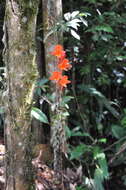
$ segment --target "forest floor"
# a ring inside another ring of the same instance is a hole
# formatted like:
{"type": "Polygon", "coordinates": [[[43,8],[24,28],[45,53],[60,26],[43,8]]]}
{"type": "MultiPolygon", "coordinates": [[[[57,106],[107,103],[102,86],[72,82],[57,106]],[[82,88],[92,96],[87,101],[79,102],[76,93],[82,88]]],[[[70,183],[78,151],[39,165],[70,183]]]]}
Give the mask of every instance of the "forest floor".
{"type": "MultiPolygon", "coordinates": [[[[84,186],[84,184],[82,166],[80,166],[77,168],[72,167],[72,168],[67,167],[67,168],[60,173],[62,177],[62,180],[58,182],[55,177],[56,176],[53,169],[45,164],[41,161],[42,152],[40,151],[39,155],[35,158],[32,161],[33,166],[35,169],[35,182],[34,182],[36,190],[76,190],[80,188],[78,187],[82,187],[81,190],[85,189],[84,186]]],[[[5,180],[5,156],[6,152],[5,151],[4,138],[2,137],[0,137],[0,190],[4,190],[5,180]]],[[[119,179],[115,176],[115,177],[116,178],[112,177],[112,180],[108,181],[104,184],[105,188],[105,190],[125,190],[125,188],[124,186],[119,179]]],[[[92,188],[90,187],[90,189],[94,189],[92,188]]]]}
{"type": "MultiPolygon", "coordinates": [[[[41,150],[39,154],[35,159],[32,160],[33,167],[35,168],[36,175],[35,173],[35,186],[36,190],[75,190],[77,186],[82,184],[82,168],[81,166],[75,169],[70,169],[69,167],[59,173],[60,176],[62,176],[62,180],[58,181],[56,179],[56,175],[53,169],[46,165],[42,163],[41,158],[42,154],[41,150]]],[[[0,137],[0,190],[2,190],[4,189],[5,181],[5,156],[6,152],[5,151],[4,138],[2,137],[0,137]]]]}

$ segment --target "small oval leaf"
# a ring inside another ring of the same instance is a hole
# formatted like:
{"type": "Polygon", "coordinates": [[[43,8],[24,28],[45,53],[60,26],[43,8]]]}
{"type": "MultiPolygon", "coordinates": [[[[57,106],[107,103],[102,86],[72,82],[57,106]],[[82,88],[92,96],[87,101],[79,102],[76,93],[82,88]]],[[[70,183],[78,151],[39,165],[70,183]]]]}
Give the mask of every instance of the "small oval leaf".
{"type": "Polygon", "coordinates": [[[49,123],[46,115],[39,109],[35,107],[32,107],[31,114],[31,116],[35,117],[35,118],[44,123],[48,124],[49,123]]]}

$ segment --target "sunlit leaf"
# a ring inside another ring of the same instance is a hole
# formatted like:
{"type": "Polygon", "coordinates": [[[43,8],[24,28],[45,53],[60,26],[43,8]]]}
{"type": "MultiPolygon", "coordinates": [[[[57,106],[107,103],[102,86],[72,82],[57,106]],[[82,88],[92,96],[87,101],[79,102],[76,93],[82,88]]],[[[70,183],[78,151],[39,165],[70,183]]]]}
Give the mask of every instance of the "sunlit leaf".
{"type": "Polygon", "coordinates": [[[69,26],[77,30],[80,25],[78,24],[79,23],[73,20],[69,22],[68,21],[67,26],[69,26]]]}
{"type": "Polygon", "coordinates": [[[79,11],[73,11],[71,14],[72,19],[73,18],[76,17],[79,13],[79,11]]]}
{"type": "Polygon", "coordinates": [[[80,40],[80,36],[73,30],[69,30],[71,31],[71,35],[75,38],[79,40],[80,40]]]}
{"type": "Polygon", "coordinates": [[[98,142],[105,143],[107,142],[107,139],[106,138],[102,138],[98,140],[98,142]]]}
{"type": "Polygon", "coordinates": [[[69,21],[71,17],[71,13],[69,12],[64,14],[64,18],[68,21],[69,21]]]}
{"type": "Polygon", "coordinates": [[[80,18],[80,19],[85,26],[88,26],[88,22],[84,19],[81,17],[80,18]]]}
{"type": "Polygon", "coordinates": [[[49,123],[46,115],[39,109],[35,107],[32,107],[31,114],[31,116],[36,118],[38,120],[44,123],[48,124],[49,123]]]}
{"type": "Polygon", "coordinates": [[[86,12],[82,12],[78,14],[80,15],[79,16],[83,17],[82,16],[88,17],[86,16],[91,16],[91,14],[86,12]]]}

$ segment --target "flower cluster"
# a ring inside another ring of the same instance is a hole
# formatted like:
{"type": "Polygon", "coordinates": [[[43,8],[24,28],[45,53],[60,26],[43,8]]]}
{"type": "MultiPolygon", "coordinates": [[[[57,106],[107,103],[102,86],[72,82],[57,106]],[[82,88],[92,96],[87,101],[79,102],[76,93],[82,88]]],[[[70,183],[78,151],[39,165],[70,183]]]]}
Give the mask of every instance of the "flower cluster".
{"type": "Polygon", "coordinates": [[[69,60],[66,57],[66,52],[64,50],[62,45],[57,44],[54,48],[54,49],[51,53],[51,55],[56,56],[58,61],[57,62],[57,70],[53,72],[50,78],[50,80],[54,80],[56,83],[58,85],[62,88],[67,86],[67,83],[68,85],[71,81],[68,80],[68,76],[67,75],[63,75],[63,71],[67,71],[67,70],[71,69],[72,65],[71,67],[71,64],[69,64],[69,60]]]}

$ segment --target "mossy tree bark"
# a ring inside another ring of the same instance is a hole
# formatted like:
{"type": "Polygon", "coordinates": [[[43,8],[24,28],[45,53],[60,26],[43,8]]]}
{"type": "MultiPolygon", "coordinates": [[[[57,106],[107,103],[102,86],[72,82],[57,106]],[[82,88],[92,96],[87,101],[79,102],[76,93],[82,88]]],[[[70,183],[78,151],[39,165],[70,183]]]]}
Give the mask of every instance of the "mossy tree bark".
{"type": "MultiPolygon", "coordinates": [[[[50,53],[54,48],[54,46],[60,43],[61,45],[62,41],[62,32],[54,32],[52,31],[52,35],[48,35],[53,29],[57,22],[61,21],[62,17],[62,1],[60,0],[42,0],[43,4],[43,10],[44,30],[44,40],[45,54],[45,58],[47,75],[48,77],[51,76],[52,72],[56,70],[57,66],[57,62],[56,60],[50,53]]],[[[59,110],[59,105],[58,108],[52,111],[51,112],[51,119],[50,117],[51,123],[51,143],[53,147],[54,153],[54,170],[56,174],[56,178],[61,182],[61,177],[63,176],[59,175],[62,173],[62,148],[64,141],[64,131],[63,126],[61,120],[59,120],[59,115],[61,115],[61,110],[59,110]]],[[[55,95],[55,100],[54,105],[58,105],[60,104],[59,100],[61,95],[61,92],[57,92],[56,87],[55,85],[51,83],[50,89],[50,93],[56,94],[55,95]]]]}
{"type": "Polygon", "coordinates": [[[31,133],[31,128],[30,111],[32,104],[32,98],[34,86],[38,74],[35,62],[35,39],[36,25],[36,21],[38,6],[38,0],[29,0],[31,1],[23,0],[6,0],[6,7],[4,27],[4,35],[3,39],[4,45],[4,60],[6,65],[7,71],[7,89],[6,96],[5,105],[7,109],[6,126],[5,132],[6,150],[7,151],[6,158],[6,181],[5,190],[28,190],[30,185],[31,185],[30,181],[33,175],[32,173],[31,166],[30,148],[29,145],[31,133]]]}

